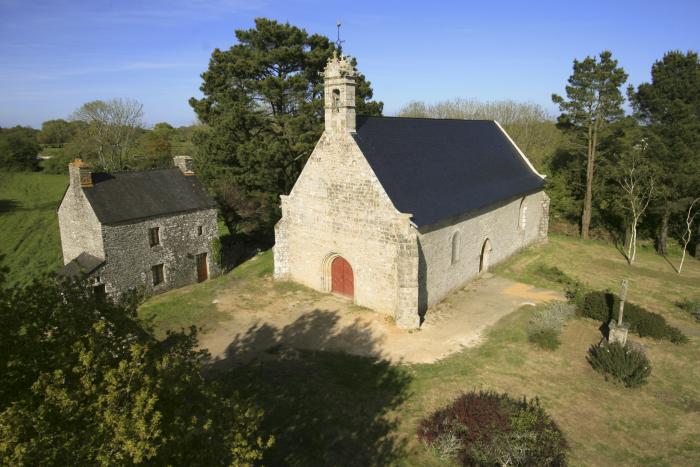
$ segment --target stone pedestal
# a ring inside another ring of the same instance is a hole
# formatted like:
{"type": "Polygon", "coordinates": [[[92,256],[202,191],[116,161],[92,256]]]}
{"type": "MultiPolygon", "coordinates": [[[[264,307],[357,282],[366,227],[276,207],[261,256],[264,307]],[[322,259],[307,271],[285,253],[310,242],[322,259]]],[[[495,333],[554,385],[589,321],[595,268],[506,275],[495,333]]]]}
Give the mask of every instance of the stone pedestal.
{"type": "Polygon", "coordinates": [[[624,322],[620,326],[615,320],[611,320],[609,324],[609,328],[608,343],[614,343],[616,342],[624,346],[626,344],[628,335],[629,328],[629,324],[624,322]]]}

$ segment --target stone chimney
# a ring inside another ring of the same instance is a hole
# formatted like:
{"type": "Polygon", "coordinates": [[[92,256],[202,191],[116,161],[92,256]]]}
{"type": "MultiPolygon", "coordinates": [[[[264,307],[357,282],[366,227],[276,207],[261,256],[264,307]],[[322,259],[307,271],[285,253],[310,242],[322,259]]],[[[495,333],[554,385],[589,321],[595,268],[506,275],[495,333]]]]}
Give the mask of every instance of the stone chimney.
{"type": "Polygon", "coordinates": [[[93,186],[92,174],[90,170],[90,166],[79,158],[78,158],[69,164],[69,181],[70,185],[73,189],[91,187],[93,186]]]}
{"type": "Polygon", "coordinates": [[[338,57],[335,52],[333,57],[329,60],[324,72],[325,122],[325,130],[331,132],[355,132],[356,128],[355,97],[355,89],[357,72],[346,56],[338,57]]]}
{"type": "Polygon", "coordinates": [[[175,156],[173,159],[175,166],[179,168],[184,175],[189,176],[194,175],[193,166],[193,161],[192,157],[188,156],[175,156]]]}

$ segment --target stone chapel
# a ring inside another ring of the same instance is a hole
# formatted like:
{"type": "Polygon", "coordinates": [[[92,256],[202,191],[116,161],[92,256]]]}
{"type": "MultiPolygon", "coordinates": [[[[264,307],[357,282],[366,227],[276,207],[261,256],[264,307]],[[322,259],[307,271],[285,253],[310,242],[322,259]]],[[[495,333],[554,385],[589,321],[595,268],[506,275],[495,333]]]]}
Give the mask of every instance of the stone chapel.
{"type": "Polygon", "coordinates": [[[325,129],[290,194],[281,197],[282,217],[275,227],[274,274],[277,279],[295,281],[317,290],[346,296],[357,304],[393,316],[400,328],[417,328],[426,309],[477,276],[524,247],[547,239],[549,199],[543,190],[544,180],[497,122],[487,121],[355,116],[355,80],[357,72],[346,57],[332,57],[324,71],[325,129]]]}

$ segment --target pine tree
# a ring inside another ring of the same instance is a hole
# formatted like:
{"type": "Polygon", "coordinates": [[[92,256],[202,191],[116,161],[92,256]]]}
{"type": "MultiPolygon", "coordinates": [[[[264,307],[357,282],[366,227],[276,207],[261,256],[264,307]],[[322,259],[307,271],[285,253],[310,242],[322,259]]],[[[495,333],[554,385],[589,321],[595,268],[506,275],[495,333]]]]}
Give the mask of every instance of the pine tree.
{"type": "MultiPolygon", "coordinates": [[[[208,70],[202,74],[202,99],[189,99],[200,121],[207,125],[193,137],[198,149],[195,159],[195,169],[215,193],[221,205],[225,219],[231,230],[271,237],[273,223],[278,219],[279,195],[290,191],[322,132],[323,114],[323,86],[321,73],[336,47],[327,37],[316,34],[308,34],[304,29],[263,18],[257,18],[253,29],[236,31],[237,44],[225,51],[216,49],[212,54],[208,70]]],[[[371,85],[361,74],[357,81],[357,113],[368,115],[381,115],[382,103],[372,101],[371,85]]]]}
{"type": "Polygon", "coordinates": [[[639,85],[636,91],[630,86],[628,93],[636,115],[645,130],[645,139],[660,174],[657,209],[662,214],[657,244],[659,253],[666,255],[670,219],[673,214],[683,212],[689,200],[697,196],[700,185],[700,61],[697,52],[683,53],[679,51],[671,51],[653,65],[651,72],[652,82],[639,85]]]}
{"type": "Polygon", "coordinates": [[[555,94],[551,95],[553,102],[558,104],[562,113],[558,120],[558,127],[571,134],[575,142],[579,143],[580,147],[585,147],[586,159],[586,186],[581,224],[581,237],[588,239],[591,220],[595,161],[609,125],[625,116],[622,107],[624,97],[620,89],[627,79],[627,75],[608,51],[604,51],[599,56],[599,60],[590,56],[581,61],[574,60],[573,73],[568,80],[569,85],[566,86],[567,99],[555,94]]]}

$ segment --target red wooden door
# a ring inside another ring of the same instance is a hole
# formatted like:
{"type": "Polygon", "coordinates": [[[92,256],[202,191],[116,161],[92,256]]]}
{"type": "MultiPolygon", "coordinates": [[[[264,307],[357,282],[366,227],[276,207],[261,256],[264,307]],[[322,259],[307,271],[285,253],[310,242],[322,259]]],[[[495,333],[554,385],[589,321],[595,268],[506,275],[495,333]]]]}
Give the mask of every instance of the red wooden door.
{"type": "Polygon", "coordinates": [[[343,257],[336,257],[333,261],[331,265],[332,286],[331,291],[337,293],[350,297],[354,297],[354,280],[352,268],[348,262],[343,257]]]}

